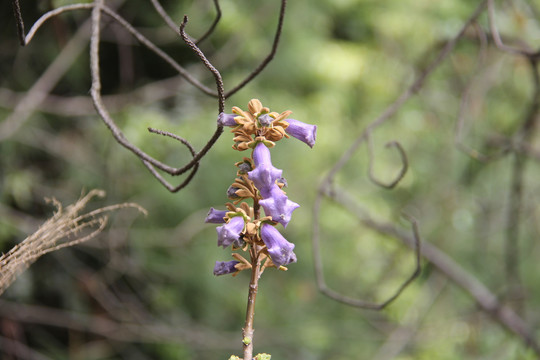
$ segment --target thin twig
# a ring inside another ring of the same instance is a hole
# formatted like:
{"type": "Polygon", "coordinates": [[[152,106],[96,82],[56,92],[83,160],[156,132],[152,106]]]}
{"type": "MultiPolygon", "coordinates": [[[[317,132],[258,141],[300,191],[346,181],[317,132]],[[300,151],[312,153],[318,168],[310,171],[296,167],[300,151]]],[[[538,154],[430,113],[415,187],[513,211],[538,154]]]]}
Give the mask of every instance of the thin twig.
{"type": "Polygon", "coordinates": [[[137,30],[127,21],[117,13],[109,7],[105,5],[100,6],[100,8],[105,13],[111,17],[132,34],[138,41],[165,61],[170,65],[182,76],[190,83],[204,93],[211,96],[216,96],[212,90],[201,83],[195,78],[183,67],[169,55],[149,40],[137,30]]]}
{"type": "Polygon", "coordinates": [[[222,14],[221,9],[219,4],[219,0],[213,0],[214,6],[216,10],[216,17],[215,17],[213,22],[208,29],[194,44],[198,45],[211,35],[217,26],[221,18],[222,14]]]}
{"type": "Polygon", "coordinates": [[[315,202],[313,214],[313,228],[312,237],[314,262],[317,284],[319,291],[329,297],[344,304],[354,307],[380,311],[395,300],[419,275],[421,271],[421,253],[420,236],[416,219],[404,214],[404,217],[411,223],[413,232],[414,241],[415,263],[415,268],[411,275],[407,278],[389,298],[382,302],[378,303],[351,298],[329,288],[325,281],[323,267],[323,262],[320,250],[320,232],[319,228],[320,220],[320,210],[323,196],[328,196],[341,204],[349,203],[350,195],[345,195],[342,191],[338,193],[333,188],[332,190],[320,188],[315,202]]]}
{"type": "MultiPolygon", "coordinates": [[[[96,0],[94,8],[92,12],[92,30],[90,52],[91,67],[92,85],[90,93],[95,107],[98,113],[107,126],[118,143],[134,153],[148,167],[152,173],[164,186],[167,182],[151,167],[155,167],[171,175],[180,175],[193,168],[215,143],[223,131],[223,127],[218,126],[214,134],[207,143],[203,149],[194,155],[191,161],[181,168],[175,168],[165,164],[155,159],[130,142],[113,120],[103,103],[101,92],[101,82],[99,56],[100,28],[101,20],[101,10],[111,16],[129,29],[133,29],[132,26],[103,4],[103,0],[96,0]]],[[[188,184],[183,182],[180,188],[188,184]]],[[[220,108],[224,106],[221,100],[220,108]]],[[[140,40],[143,38],[136,37],[140,40]]]]}
{"type": "Polygon", "coordinates": [[[454,48],[459,39],[464,35],[467,28],[480,16],[486,5],[487,0],[483,0],[454,37],[449,40],[433,61],[419,74],[414,82],[404,91],[400,94],[396,100],[392,103],[372,122],[368,125],[364,131],[342,155],[338,162],[333,167],[324,181],[331,182],[339,170],[345,165],[356,150],[366,139],[367,134],[384,123],[396,113],[410,97],[417,93],[423,86],[426,80],[431,74],[448,56],[454,48]]]}
{"type": "Polygon", "coordinates": [[[71,11],[83,9],[91,9],[94,5],[91,3],[83,3],[79,4],[75,4],[63,6],[59,7],[44,14],[33,24],[28,33],[24,39],[24,46],[30,43],[36,33],[39,29],[45,22],[53,17],[57,16],[64,13],[71,11]]]}
{"type": "Polygon", "coordinates": [[[395,141],[388,142],[384,147],[394,147],[398,150],[400,157],[402,165],[400,170],[398,174],[394,180],[387,184],[378,180],[375,176],[373,172],[373,165],[374,161],[373,146],[370,133],[367,137],[368,151],[368,176],[372,182],[379,186],[387,189],[391,189],[395,187],[403,178],[405,176],[408,169],[408,159],[406,154],[403,148],[399,142],[395,141]]]}
{"type": "Polygon", "coordinates": [[[540,56],[540,52],[534,52],[528,49],[524,49],[512,47],[504,44],[500,36],[496,24],[495,19],[495,15],[494,0],[488,0],[488,5],[487,3],[488,11],[489,24],[492,37],[495,44],[502,51],[518,55],[522,55],[528,57],[533,57],[535,58],[540,56]]]}
{"type": "MultiPolygon", "coordinates": [[[[526,322],[515,312],[510,307],[503,305],[491,291],[473,275],[468,272],[445,253],[439,249],[429,241],[422,242],[421,255],[427,260],[439,271],[469,295],[483,311],[492,316],[493,319],[511,332],[516,335],[540,357],[540,346],[536,339],[534,334],[529,328],[526,322]]],[[[332,189],[333,194],[328,194],[339,198],[340,203],[350,209],[350,213],[355,214],[362,224],[384,235],[394,237],[401,240],[408,246],[412,248],[416,247],[416,238],[396,228],[395,225],[373,219],[365,209],[360,207],[345,194],[338,189],[332,189]]]]}
{"type": "Polygon", "coordinates": [[[158,13],[162,18],[170,29],[172,29],[177,35],[181,35],[178,29],[178,26],[168,14],[158,0],[151,0],[151,2],[154,7],[158,13]]]}
{"type": "Polygon", "coordinates": [[[274,57],[277,51],[278,46],[282,31],[285,13],[286,13],[286,8],[287,0],[282,0],[281,5],[278,23],[271,51],[264,60],[260,63],[258,67],[242,81],[237,85],[226,93],[225,95],[227,98],[231,96],[241,89],[258,75],[270,62],[274,57]]]}
{"type": "MultiPolygon", "coordinates": [[[[169,27],[177,34],[180,35],[179,27],[168,14],[158,0],[151,0],[152,4],[158,13],[169,27]]],[[[220,20],[222,15],[221,9],[218,0],[213,0],[216,11],[216,16],[214,20],[207,31],[197,40],[192,39],[192,37],[188,37],[197,45],[198,45],[202,42],[208,37],[212,34],[220,20]]]]}
{"type": "Polygon", "coordinates": [[[21,12],[19,0],[12,0],[12,5],[16,22],[17,26],[17,32],[19,40],[21,46],[25,46],[26,45],[24,37],[25,32],[24,27],[24,23],[21,12]]]}
{"type": "Polygon", "coordinates": [[[217,90],[218,95],[219,107],[218,113],[224,112],[225,106],[225,101],[224,86],[221,74],[210,62],[203,53],[198,47],[187,35],[185,31],[185,27],[188,21],[188,18],[185,14],[179,29],[182,38],[187,45],[194,51],[204,64],[208,70],[212,73],[215,79],[217,90]]]}
{"type": "MultiPolygon", "coordinates": [[[[523,305],[521,299],[523,290],[519,268],[520,258],[519,254],[520,222],[522,207],[524,188],[524,176],[527,157],[515,151],[513,159],[509,197],[508,216],[507,220],[505,246],[505,251],[507,283],[509,284],[508,295],[518,301],[516,308],[520,309],[523,305]]],[[[537,61],[531,56],[529,60],[533,81],[534,90],[530,106],[523,122],[515,137],[515,141],[521,143],[529,143],[533,135],[540,106],[540,79],[537,61]]]]}
{"type": "MultiPolygon", "coordinates": [[[[143,161],[143,163],[158,180],[171,192],[173,193],[177,192],[189,184],[195,175],[199,167],[197,162],[190,173],[183,182],[175,187],[173,186],[161,176],[149,162],[143,161]]],[[[196,156],[196,153],[193,147],[188,141],[181,137],[172,133],[152,128],[148,128],[149,132],[158,134],[172,138],[179,141],[187,147],[192,155],[192,156],[196,156]]]]}

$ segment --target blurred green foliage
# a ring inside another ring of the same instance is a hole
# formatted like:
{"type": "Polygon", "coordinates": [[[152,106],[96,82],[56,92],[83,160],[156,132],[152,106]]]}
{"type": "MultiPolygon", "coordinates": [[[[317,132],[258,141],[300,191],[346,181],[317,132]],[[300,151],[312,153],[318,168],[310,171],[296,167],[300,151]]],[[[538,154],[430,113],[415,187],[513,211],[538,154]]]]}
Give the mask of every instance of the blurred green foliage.
{"type": "MultiPolygon", "coordinates": [[[[216,278],[211,274],[215,260],[229,260],[230,252],[217,247],[214,226],[202,224],[209,207],[224,207],[226,190],[235,176],[234,163],[239,160],[228,129],[203,161],[193,182],[178,194],[171,194],[156,181],[136,157],[116,143],[97,115],[67,116],[37,110],[16,134],[0,143],[0,249],[5,251],[36,229],[53,211],[42,199],[54,196],[65,204],[75,202],[82,189],[104,188],[108,195],[94,206],[133,200],[150,211],[147,219],[122,212],[115,216],[108,231],[90,243],[45,256],[32,266],[1,298],[5,301],[49,307],[84,315],[80,328],[0,319],[0,323],[20,330],[19,342],[52,359],[225,359],[239,353],[249,274],[216,278]],[[92,319],[110,319],[128,325],[110,336],[93,331],[92,319]]],[[[245,108],[250,98],[258,98],[274,111],[292,110],[295,119],[318,125],[318,142],[312,150],[294,139],[281,141],[272,153],[274,165],[284,170],[290,199],[301,204],[284,234],[295,246],[299,261],[286,272],[266,271],[261,280],[255,322],[255,351],[271,353],[273,359],[337,360],[364,359],[534,359],[533,353],[475,306],[471,299],[426,263],[421,278],[412,284],[395,303],[380,313],[349,308],[317,293],[311,252],[312,206],[319,182],[359,134],[405,89],[462,25],[479,3],[462,0],[440,2],[425,0],[322,0],[290,2],[277,56],[253,82],[227,100],[227,112],[234,105],[245,108]]],[[[395,176],[401,164],[397,153],[382,146],[388,141],[398,140],[407,152],[411,168],[395,190],[384,190],[369,181],[367,147],[360,147],[337,179],[372,216],[409,228],[398,216],[403,210],[419,219],[423,239],[437,245],[496,293],[505,293],[504,253],[513,158],[507,156],[484,164],[472,159],[454,145],[462,93],[468,91],[464,143],[488,155],[497,151],[487,139],[511,136],[523,123],[534,88],[527,61],[501,53],[491,43],[482,50],[472,28],[445,62],[431,75],[422,91],[374,133],[374,174],[384,181],[395,176]]],[[[349,296],[380,302],[390,296],[414,268],[413,254],[397,240],[370,231],[339,205],[325,200],[321,219],[325,273],[330,287],[349,296]]],[[[174,96],[152,103],[133,101],[113,116],[131,142],[164,162],[178,166],[190,160],[188,150],[171,139],[147,133],[147,126],[178,133],[200,150],[215,128],[217,101],[181,82],[174,96]]],[[[280,3],[221,0],[223,17],[214,34],[201,46],[223,75],[227,90],[246,76],[270,50],[280,3]]],[[[90,13],[84,10],[62,15],[43,27],[27,47],[19,48],[10,10],[0,14],[0,87],[22,94],[31,87],[90,13]]],[[[117,25],[103,29],[102,70],[105,94],[118,94],[176,74],[142,46],[128,40],[117,25]]],[[[538,218],[539,168],[532,160],[526,168],[520,229],[520,268],[526,293],[525,319],[536,329],[540,318],[540,278],[535,259],[540,256],[538,218]]],[[[212,77],[161,20],[148,2],[126,2],[118,12],[188,68],[190,72],[212,87],[212,77]]],[[[503,3],[497,17],[502,34],[538,45],[538,18],[528,15],[537,4],[519,1],[503,3]]],[[[188,32],[195,37],[204,32],[215,16],[211,1],[163,1],[164,6],[175,21],[189,14],[188,32]]],[[[90,85],[87,52],[78,57],[52,93],[63,97],[87,95],[90,85]]],[[[64,0],[38,4],[21,3],[27,27],[47,9],[73,2],[64,0]]],[[[14,102],[2,100],[1,117],[7,117],[14,102]]],[[[13,334],[0,329],[3,342],[13,334]]],[[[487,32],[485,13],[478,23],[487,32]]],[[[530,146],[538,145],[538,137],[533,135],[530,146]]]]}

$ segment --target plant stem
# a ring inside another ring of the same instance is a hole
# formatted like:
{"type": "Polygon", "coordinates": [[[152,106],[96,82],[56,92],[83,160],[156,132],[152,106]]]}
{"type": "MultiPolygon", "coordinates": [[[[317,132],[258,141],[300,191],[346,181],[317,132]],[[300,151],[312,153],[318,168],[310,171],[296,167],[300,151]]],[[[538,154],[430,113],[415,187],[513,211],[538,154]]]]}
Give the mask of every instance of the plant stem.
{"type": "Polygon", "coordinates": [[[248,295],[245,325],[243,331],[244,360],[253,360],[253,338],[254,330],[253,325],[254,321],[255,307],[256,296],[258,291],[258,282],[260,275],[260,266],[257,245],[254,244],[250,250],[252,257],[252,269],[248,295]]]}
{"type": "MultiPolygon", "coordinates": [[[[244,353],[243,360],[253,360],[253,338],[254,330],[253,326],[254,322],[256,296],[258,291],[258,282],[261,274],[259,253],[261,252],[257,244],[253,243],[250,248],[251,266],[252,264],[251,273],[251,277],[249,285],[248,298],[245,324],[243,330],[243,339],[244,353]]],[[[256,221],[260,216],[260,208],[258,198],[254,198],[254,215],[256,221]]]]}

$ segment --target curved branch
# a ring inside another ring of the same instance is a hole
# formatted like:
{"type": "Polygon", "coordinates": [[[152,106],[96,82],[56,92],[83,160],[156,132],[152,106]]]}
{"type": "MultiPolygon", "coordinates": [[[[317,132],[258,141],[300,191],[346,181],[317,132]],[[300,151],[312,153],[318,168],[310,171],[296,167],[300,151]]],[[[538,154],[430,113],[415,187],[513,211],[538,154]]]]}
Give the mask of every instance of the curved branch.
{"type": "Polygon", "coordinates": [[[225,105],[225,101],[224,86],[221,74],[219,72],[210,62],[203,53],[193,41],[189,38],[185,32],[185,27],[188,21],[187,15],[184,15],[183,21],[180,26],[180,33],[184,41],[198,56],[207,68],[214,76],[216,84],[218,96],[219,106],[219,113],[224,112],[225,105]]]}
{"type": "Polygon", "coordinates": [[[528,49],[523,49],[510,46],[504,44],[501,38],[495,23],[495,13],[494,4],[493,0],[488,0],[487,6],[488,8],[488,14],[490,30],[492,35],[493,40],[496,46],[501,50],[505,52],[536,58],[540,56],[540,52],[534,52],[528,49]]]}
{"type": "Polygon", "coordinates": [[[211,35],[215,29],[221,18],[222,14],[221,9],[219,4],[219,0],[213,0],[216,11],[216,16],[213,22],[209,28],[194,44],[198,45],[211,35]]]}
{"type": "Polygon", "coordinates": [[[83,3],[79,4],[75,4],[63,6],[47,12],[40,17],[32,26],[28,33],[24,39],[24,43],[21,45],[27,45],[33,38],[38,29],[48,20],[53,17],[61,14],[66,12],[83,9],[89,9],[93,8],[94,4],[90,3],[83,3]]]}
{"type": "Polygon", "coordinates": [[[226,98],[231,96],[241,89],[257,76],[270,62],[276,54],[283,27],[284,16],[285,16],[287,0],[282,0],[281,5],[278,23],[271,51],[267,56],[256,69],[237,85],[226,93],[226,98]]]}
{"type": "Polygon", "coordinates": [[[164,60],[170,65],[191,84],[206,94],[212,96],[217,96],[212,90],[201,83],[195,78],[190,75],[188,71],[161,49],[154,44],[138,31],[127,21],[109,7],[103,4],[100,8],[104,12],[111,17],[132,34],[138,41],[164,60]]]}
{"type": "MultiPolygon", "coordinates": [[[[171,192],[174,193],[180,190],[189,184],[193,178],[197,171],[199,167],[199,163],[196,163],[188,176],[182,183],[175,187],[165,180],[155,169],[151,164],[143,160],[143,163],[158,180],[171,192]]],[[[187,147],[194,158],[196,156],[196,152],[190,143],[185,139],[177,135],[164,131],[152,128],[148,128],[149,132],[169,137],[179,141],[187,147]]]]}
{"type": "Polygon", "coordinates": [[[433,72],[448,56],[454,48],[459,39],[464,36],[466,29],[481,15],[488,0],[484,0],[478,6],[473,13],[464,24],[456,35],[446,43],[434,60],[420,73],[412,84],[402,92],[396,100],[392,103],[370,124],[366,128],[362,134],[360,134],[347,150],[342,155],[338,162],[332,168],[324,181],[330,183],[343,166],[347,163],[356,150],[366,139],[367,134],[387,121],[400,109],[407,100],[419,91],[424,85],[426,80],[433,72]]]}
{"type": "Polygon", "coordinates": [[[407,156],[403,148],[399,142],[395,141],[388,142],[384,147],[395,147],[398,151],[400,155],[402,166],[396,178],[390,183],[386,184],[376,179],[373,173],[373,163],[374,161],[373,146],[370,134],[367,136],[368,152],[369,159],[368,166],[368,175],[370,180],[377,185],[384,188],[389,189],[393,188],[402,180],[406,173],[408,169],[408,161],[407,156]]]}
{"type": "Polygon", "coordinates": [[[349,297],[329,288],[325,280],[324,275],[322,258],[320,252],[320,238],[319,223],[321,202],[323,196],[327,196],[341,203],[341,199],[336,198],[336,192],[326,189],[321,186],[314,205],[314,216],[312,240],[314,262],[317,284],[319,291],[330,298],[347,305],[354,307],[379,311],[383,309],[399,297],[402,292],[418,277],[421,271],[421,256],[420,237],[416,220],[409,216],[403,215],[412,225],[414,239],[415,264],[415,268],[413,272],[399,287],[392,296],[380,303],[376,303],[353,298],[349,297]]]}
{"type": "MultiPolygon", "coordinates": [[[[173,30],[176,34],[181,35],[181,34],[177,25],[167,13],[162,6],[158,0],[151,0],[152,4],[158,13],[169,27],[173,30]]],[[[206,39],[215,29],[221,18],[222,14],[220,6],[218,0],[213,0],[215,8],[217,13],[215,18],[213,22],[210,26],[208,30],[196,41],[190,38],[197,45],[206,39]]]]}
{"type": "Polygon", "coordinates": [[[164,9],[158,0],[151,0],[151,2],[154,7],[158,13],[162,18],[170,29],[172,29],[176,34],[180,35],[177,24],[176,24],[164,9]]]}
{"type": "MultiPolygon", "coordinates": [[[[104,5],[102,0],[96,0],[94,8],[92,12],[92,30],[90,52],[92,84],[90,93],[96,110],[111,132],[116,141],[139,157],[156,178],[169,189],[176,189],[166,185],[166,181],[157,172],[152,166],[171,175],[180,175],[193,168],[208,151],[217,140],[223,131],[223,127],[218,126],[215,132],[203,149],[194,155],[191,161],[181,168],[175,168],[165,164],[157,160],[146,153],[133,144],[127,139],[111,117],[103,103],[101,92],[101,79],[100,74],[99,51],[101,19],[101,11],[103,11],[125,26],[135,36],[141,41],[146,41],[152,47],[157,50],[161,51],[145,38],[141,35],[128,23],[113,11],[104,5]]],[[[180,185],[178,189],[182,188],[192,179],[194,172],[188,176],[185,182],[180,185]]],[[[223,105],[223,99],[220,103],[220,109],[223,105]]]]}

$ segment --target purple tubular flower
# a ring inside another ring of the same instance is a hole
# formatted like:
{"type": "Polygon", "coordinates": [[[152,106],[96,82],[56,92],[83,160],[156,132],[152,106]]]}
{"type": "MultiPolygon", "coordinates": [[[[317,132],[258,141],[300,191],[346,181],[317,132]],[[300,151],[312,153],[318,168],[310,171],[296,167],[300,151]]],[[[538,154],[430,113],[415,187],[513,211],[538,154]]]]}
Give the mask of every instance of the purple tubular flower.
{"type": "Polygon", "coordinates": [[[222,226],[217,227],[216,230],[218,234],[218,246],[225,248],[231,245],[232,243],[240,238],[240,235],[244,228],[245,223],[243,216],[237,216],[230,219],[229,222],[222,226]]]}
{"type": "Polygon", "coordinates": [[[230,114],[220,113],[217,121],[218,125],[225,126],[235,126],[239,125],[235,122],[234,118],[238,115],[232,114],[230,114]]]}
{"type": "Polygon", "coordinates": [[[213,223],[220,224],[225,223],[224,217],[226,216],[227,211],[223,210],[217,210],[212,207],[208,213],[206,218],[205,219],[205,223],[213,223]]]}
{"type": "Polygon", "coordinates": [[[258,190],[260,191],[263,198],[266,198],[270,196],[270,192],[277,179],[281,178],[282,170],[275,168],[271,162],[270,150],[260,141],[256,146],[253,152],[253,158],[255,166],[254,170],[248,172],[249,179],[253,181],[258,190]]]}
{"type": "Polygon", "coordinates": [[[216,261],[215,266],[213,272],[213,274],[217,276],[229,274],[234,273],[238,271],[235,267],[235,265],[239,263],[239,261],[232,260],[232,261],[225,262],[221,261],[216,261]]]}
{"type": "Polygon", "coordinates": [[[262,239],[267,247],[268,253],[273,263],[277,266],[283,266],[293,262],[296,262],[297,260],[296,256],[293,251],[295,245],[287,241],[275,227],[267,223],[263,223],[261,230],[261,235],[262,239]]]}
{"type": "Polygon", "coordinates": [[[270,197],[260,200],[259,204],[263,207],[266,215],[272,217],[272,220],[281,223],[285,227],[287,226],[291,218],[293,211],[300,206],[296,203],[290,201],[283,191],[279,187],[278,185],[274,184],[269,193],[270,197]]]}
{"type": "Polygon", "coordinates": [[[313,147],[315,143],[316,139],[316,135],[317,127],[316,125],[307,124],[297,120],[293,119],[286,119],[285,121],[289,123],[289,126],[285,130],[286,133],[290,135],[307,144],[308,146],[313,147]]]}

